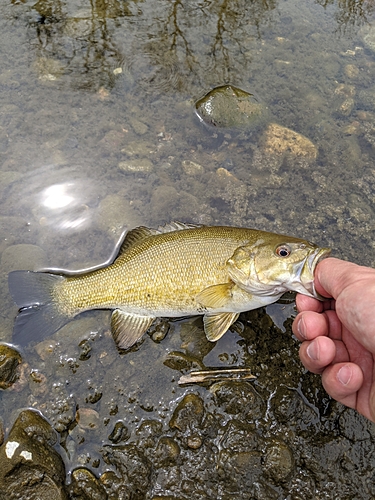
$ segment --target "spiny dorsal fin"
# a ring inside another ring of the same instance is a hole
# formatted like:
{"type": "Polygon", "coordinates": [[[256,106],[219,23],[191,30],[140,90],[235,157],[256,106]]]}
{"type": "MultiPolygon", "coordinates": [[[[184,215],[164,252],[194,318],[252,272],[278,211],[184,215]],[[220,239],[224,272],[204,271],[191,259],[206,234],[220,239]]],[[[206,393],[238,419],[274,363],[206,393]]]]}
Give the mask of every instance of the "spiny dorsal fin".
{"type": "Polygon", "coordinates": [[[171,221],[171,222],[164,225],[165,226],[159,226],[157,230],[161,233],[165,233],[183,230],[188,229],[192,229],[202,227],[202,225],[191,224],[189,223],[185,223],[177,221],[171,221]]]}
{"type": "Polygon", "coordinates": [[[234,286],[233,282],[228,283],[220,284],[210,286],[201,291],[196,297],[197,302],[206,308],[211,309],[218,309],[224,307],[231,301],[232,297],[232,290],[234,286]]]}
{"type": "Polygon", "coordinates": [[[156,318],[152,317],[135,315],[124,312],[119,309],[115,309],[112,314],[111,319],[111,328],[113,337],[116,344],[119,349],[127,349],[134,345],[143,335],[151,325],[156,318]]]}
{"type": "Polygon", "coordinates": [[[147,238],[154,235],[187,229],[201,227],[201,225],[196,225],[175,221],[168,223],[163,226],[159,226],[158,229],[148,228],[144,226],[140,226],[133,229],[129,231],[125,234],[124,240],[120,246],[118,256],[130,249],[134,245],[147,238]]]}
{"type": "Polygon", "coordinates": [[[155,229],[151,229],[144,226],[139,226],[127,232],[118,252],[118,256],[125,252],[137,243],[149,237],[160,233],[160,231],[155,229]]]}
{"type": "Polygon", "coordinates": [[[220,313],[218,314],[206,314],[203,319],[204,324],[204,328],[207,339],[212,342],[219,340],[227,331],[230,327],[237,319],[239,315],[238,313],[220,313]]]}

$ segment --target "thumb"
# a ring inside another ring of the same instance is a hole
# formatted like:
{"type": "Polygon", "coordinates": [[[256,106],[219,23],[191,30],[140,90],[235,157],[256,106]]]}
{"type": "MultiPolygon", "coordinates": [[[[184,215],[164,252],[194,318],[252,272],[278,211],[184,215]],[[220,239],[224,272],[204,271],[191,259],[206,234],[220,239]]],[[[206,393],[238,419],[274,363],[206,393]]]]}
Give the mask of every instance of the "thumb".
{"type": "Polygon", "coordinates": [[[371,268],[360,266],[356,264],[335,258],[329,257],[319,262],[315,270],[314,283],[316,291],[326,297],[330,297],[337,299],[342,292],[348,287],[364,279],[368,279],[375,280],[375,270],[371,268]]]}

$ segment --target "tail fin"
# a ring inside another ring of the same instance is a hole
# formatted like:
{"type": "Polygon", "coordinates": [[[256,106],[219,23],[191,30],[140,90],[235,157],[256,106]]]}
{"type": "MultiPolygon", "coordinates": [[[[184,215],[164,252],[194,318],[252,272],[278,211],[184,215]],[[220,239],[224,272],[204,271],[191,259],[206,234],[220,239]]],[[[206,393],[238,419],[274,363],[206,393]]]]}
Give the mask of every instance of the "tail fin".
{"type": "Polygon", "coordinates": [[[8,278],[8,282],[9,290],[14,300],[19,307],[19,313],[15,321],[13,336],[16,343],[24,345],[32,341],[39,341],[60,329],[60,328],[72,318],[62,314],[53,299],[53,289],[57,282],[65,279],[63,275],[26,271],[14,271],[9,273],[8,278]]]}

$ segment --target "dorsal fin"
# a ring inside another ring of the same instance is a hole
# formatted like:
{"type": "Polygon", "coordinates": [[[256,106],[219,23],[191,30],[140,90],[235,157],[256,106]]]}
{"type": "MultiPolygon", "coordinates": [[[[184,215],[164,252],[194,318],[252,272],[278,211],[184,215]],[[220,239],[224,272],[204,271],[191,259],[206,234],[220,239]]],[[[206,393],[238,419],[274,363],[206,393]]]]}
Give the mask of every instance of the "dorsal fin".
{"type": "Polygon", "coordinates": [[[201,227],[201,225],[189,224],[176,221],[168,223],[163,226],[159,226],[158,229],[148,228],[144,226],[140,226],[133,229],[127,232],[121,245],[120,246],[117,256],[119,256],[141,241],[151,236],[176,231],[201,227]]]}
{"type": "Polygon", "coordinates": [[[169,223],[167,223],[163,226],[159,226],[157,230],[161,233],[166,233],[170,232],[196,228],[202,227],[202,225],[193,224],[180,222],[178,221],[172,221],[169,223]]]}
{"type": "Polygon", "coordinates": [[[144,226],[139,226],[127,232],[118,252],[118,256],[125,252],[130,248],[141,241],[151,236],[155,235],[160,234],[160,231],[155,229],[151,229],[144,226]]]}

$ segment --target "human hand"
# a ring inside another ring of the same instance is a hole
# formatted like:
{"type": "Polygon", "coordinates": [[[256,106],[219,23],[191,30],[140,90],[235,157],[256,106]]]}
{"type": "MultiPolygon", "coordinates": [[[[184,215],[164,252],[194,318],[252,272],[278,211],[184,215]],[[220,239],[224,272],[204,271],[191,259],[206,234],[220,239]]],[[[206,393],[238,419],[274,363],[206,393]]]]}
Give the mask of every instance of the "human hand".
{"type": "Polygon", "coordinates": [[[360,266],[334,258],[326,258],[317,265],[314,282],[316,291],[328,299],[322,302],[300,294],[297,295],[296,304],[299,312],[293,323],[293,332],[302,343],[300,349],[300,359],[308,370],[322,375],[322,384],[329,395],[346,406],[353,408],[375,423],[375,269],[360,266]]]}

